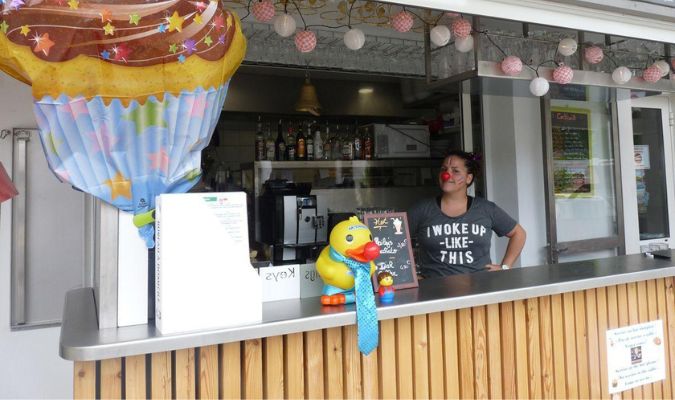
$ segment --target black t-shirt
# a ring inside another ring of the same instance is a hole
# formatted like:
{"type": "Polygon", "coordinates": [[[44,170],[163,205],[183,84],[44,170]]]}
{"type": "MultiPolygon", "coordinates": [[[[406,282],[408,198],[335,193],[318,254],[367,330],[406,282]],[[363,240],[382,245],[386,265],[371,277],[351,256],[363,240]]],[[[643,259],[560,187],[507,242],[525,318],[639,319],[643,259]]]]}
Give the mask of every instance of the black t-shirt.
{"type": "Polygon", "coordinates": [[[419,202],[408,211],[408,219],[412,236],[417,238],[420,248],[418,264],[420,273],[426,277],[434,277],[481,271],[490,263],[491,230],[499,236],[504,236],[514,229],[518,223],[494,203],[476,196],[469,204],[467,212],[457,217],[450,217],[444,214],[436,200],[432,198],[419,202]]]}

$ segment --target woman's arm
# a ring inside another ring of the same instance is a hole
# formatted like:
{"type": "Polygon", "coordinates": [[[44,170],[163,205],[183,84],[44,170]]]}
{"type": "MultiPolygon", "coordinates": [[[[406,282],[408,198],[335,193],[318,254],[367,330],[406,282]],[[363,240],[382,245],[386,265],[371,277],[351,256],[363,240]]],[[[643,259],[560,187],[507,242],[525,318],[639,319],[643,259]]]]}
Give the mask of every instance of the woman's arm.
{"type": "Polygon", "coordinates": [[[491,271],[500,270],[502,265],[507,265],[512,266],[520,255],[526,240],[526,232],[519,223],[506,235],[510,239],[503,259],[501,265],[491,264],[487,265],[486,268],[491,271]]]}

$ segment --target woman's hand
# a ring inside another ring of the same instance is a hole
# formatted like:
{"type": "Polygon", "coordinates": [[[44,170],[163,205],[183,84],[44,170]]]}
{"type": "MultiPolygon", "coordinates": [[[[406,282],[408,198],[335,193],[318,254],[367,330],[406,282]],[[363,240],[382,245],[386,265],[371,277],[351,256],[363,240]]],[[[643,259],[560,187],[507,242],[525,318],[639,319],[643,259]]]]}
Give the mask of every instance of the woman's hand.
{"type": "Polygon", "coordinates": [[[489,271],[497,271],[502,269],[501,265],[493,264],[487,264],[485,268],[489,271]]]}

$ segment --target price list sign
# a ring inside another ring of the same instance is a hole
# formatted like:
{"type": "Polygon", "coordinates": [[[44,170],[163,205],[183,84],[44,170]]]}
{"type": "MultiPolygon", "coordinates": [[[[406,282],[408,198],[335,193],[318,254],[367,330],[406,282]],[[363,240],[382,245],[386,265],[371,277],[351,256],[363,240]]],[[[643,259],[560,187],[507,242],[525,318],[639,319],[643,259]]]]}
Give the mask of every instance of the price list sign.
{"type": "Polygon", "coordinates": [[[554,188],[555,194],[560,197],[592,197],[591,153],[592,133],[590,127],[589,110],[566,108],[552,108],[551,116],[553,147],[554,188]]]}
{"type": "Polygon", "coordinates": [[[417,274],[411,244],[406,213],[383,213],[381,214],[365,214],[363,218],[365,223],[369,228],[373,236],[373,240],[380,246],[380,256],[374,261],[377,268],[373,276],[374,287],[377,292],[379,285],[377,278],[378,273],[386,271],[392,275],[395,289],[409,288],[418,286],[417,274]]]}

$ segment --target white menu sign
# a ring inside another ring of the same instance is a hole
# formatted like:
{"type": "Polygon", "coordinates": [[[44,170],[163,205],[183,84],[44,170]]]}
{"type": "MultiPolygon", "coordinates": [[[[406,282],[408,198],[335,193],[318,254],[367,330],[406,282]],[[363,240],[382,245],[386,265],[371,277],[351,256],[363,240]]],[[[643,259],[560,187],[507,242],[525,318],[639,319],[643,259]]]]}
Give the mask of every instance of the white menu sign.
{"type": "Polygon", "coordinates": [[[624,327],[607,331],[606,339],[607,345],[609,393],[616,393],[642,385],[665,379],[665,360],[663,324],[661,320],[624,327]]]}

